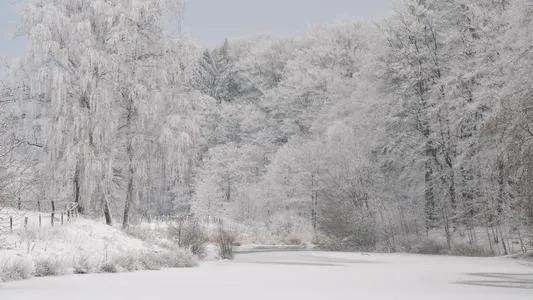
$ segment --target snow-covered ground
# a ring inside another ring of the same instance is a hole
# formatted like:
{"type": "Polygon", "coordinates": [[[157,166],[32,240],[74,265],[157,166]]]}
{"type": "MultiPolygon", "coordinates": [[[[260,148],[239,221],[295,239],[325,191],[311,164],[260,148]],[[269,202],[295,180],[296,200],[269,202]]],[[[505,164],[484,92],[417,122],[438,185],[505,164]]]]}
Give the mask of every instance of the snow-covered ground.
{"type": "MultiPolygon", "coordinates": [[[[77,273],[120,272],[136,270],[152,270],[166,267],[187,266],[192,266],[196,264],[196,258],[187,250],[179,249],[167,238],[165,247],[163,242],[156,243],[135,237],[116,227],[106,225],[100,221],[79,217],[61,226],[60,219],[53,228],[49,223],[38,224],[38,213],[27,211],[10,210],[6,209],[2,213],[7,213],[11,216],[27,217],[37,222],[31,222],[25,227],[19,223],[11,230],[0,232],[0,282],[25,279],[31,277],[49,276],[53,275],[77,273]]],[[[156,236],[149,240],[155,240],[156,236]]]]}
{"type": "Polygon", "coordinates": [[[305,300],[318,299],[352,300],[361,299],[403,299],[492,300],[533,299],[533,266],[523,261],[506,258],[473,258],[395,254],[371,254],[319,252],[269,252],[238,254],[235,261],[205,262],[199,267],[191,269],[170,269],[159,271],[145,271],[132,273],[77,275],[37,279],[1,284],[0,289],[0,299],[19,300],[91,300],[196,299],[277,299],[305,300]]]}

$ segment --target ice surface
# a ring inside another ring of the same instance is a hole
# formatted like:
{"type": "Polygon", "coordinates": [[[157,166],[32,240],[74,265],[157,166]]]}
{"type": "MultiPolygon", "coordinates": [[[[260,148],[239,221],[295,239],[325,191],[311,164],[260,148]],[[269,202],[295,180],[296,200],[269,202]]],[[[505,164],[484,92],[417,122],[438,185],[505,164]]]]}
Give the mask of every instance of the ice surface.
{"type": "Polygon", "coordinates": [[[403,299],[416,300],[420,299],[487,300],[496,299],[500,300],[533,299],[533,267],[526,262],[506,258],[474,258],[396,254],[373,254],[293,251],[289,252],[269,252],[238,254],[235,261],[206,261],[199,267],[191,269],[169,269],[161,271],[146,271],[133,273],[76,275],[61,277],[36,279],[2,284],[0,288],[0,299],[19,300],[92,300],[203,299],[267,299],[271,300],[288,299],[352,300],[361,299],[403,299]]]}

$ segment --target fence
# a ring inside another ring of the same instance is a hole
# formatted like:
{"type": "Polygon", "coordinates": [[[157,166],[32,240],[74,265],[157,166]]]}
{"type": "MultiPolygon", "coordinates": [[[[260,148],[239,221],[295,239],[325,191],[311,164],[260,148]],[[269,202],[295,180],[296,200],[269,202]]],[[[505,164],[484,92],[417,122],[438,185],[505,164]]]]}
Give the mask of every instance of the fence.
{"type": "Polygon", "coordinates": [[[38,227],[42,227],[44,223],[49,223],[52,227],[58,224],[63,225],[67,222],[69,222],[74,218],[78,216],[78,203],[69,203],[65,204],[64,209],[58,210],[55,201],[50,201],[50,211],[44,212],[41,209],[41,202],[37,201],[38,212],[29,212],[25,213],[21,211],[21,204],[20,200],[17,206],[19,209],[18,211],[12,210],[6,210],[0,217],[0,229],[8,229],[12,232],[17,228],[27,229],[30,219],[34,219],[38,227]]]}

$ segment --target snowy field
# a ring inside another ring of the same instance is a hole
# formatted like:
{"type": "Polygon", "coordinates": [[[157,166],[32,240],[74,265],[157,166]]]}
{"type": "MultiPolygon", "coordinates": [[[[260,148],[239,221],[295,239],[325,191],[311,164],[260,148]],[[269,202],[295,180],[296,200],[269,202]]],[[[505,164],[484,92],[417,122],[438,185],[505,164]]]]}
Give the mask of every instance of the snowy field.
{"type": "Polygon", "coordinates": [[[533,266],[522,261],[505,258],[470,258],[397,254],[375,254],[311,252],[260,252],[237,255],[235,261],[215,262],[203,262],[200,267],[189,269],[169,269],[161,271],[145,271],[133,273],[78,275],[37,279],[1,284],[0,289],[0,299],[19,300],[90,300],[207,299],[292,299],[319,300],[366,299],[440,299],[497,300],[533,299],[533,266]]]}

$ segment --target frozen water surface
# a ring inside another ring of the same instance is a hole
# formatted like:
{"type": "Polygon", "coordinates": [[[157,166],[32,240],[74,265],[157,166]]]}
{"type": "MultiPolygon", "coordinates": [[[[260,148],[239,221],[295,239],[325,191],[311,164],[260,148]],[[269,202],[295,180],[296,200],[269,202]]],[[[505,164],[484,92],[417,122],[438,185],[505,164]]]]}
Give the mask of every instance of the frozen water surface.
{"type": "Polygon", "coordinates": [[[19,300],[93,300],[122,299],[126,300],[169,299],[331,299],[339,300],[346,299],[440,299],[497,300],[533,299],[533,267],[526,262],[504,258],[475,258],[397,254],[375,254],[320,252],[295,252],[266,252],[237,254],[235,261],[205,262],[198,267],[190,269],[174,269],[130,273],[78,275],[38,279],[2,284],[0,290],[0,299],[19,300]]]}

